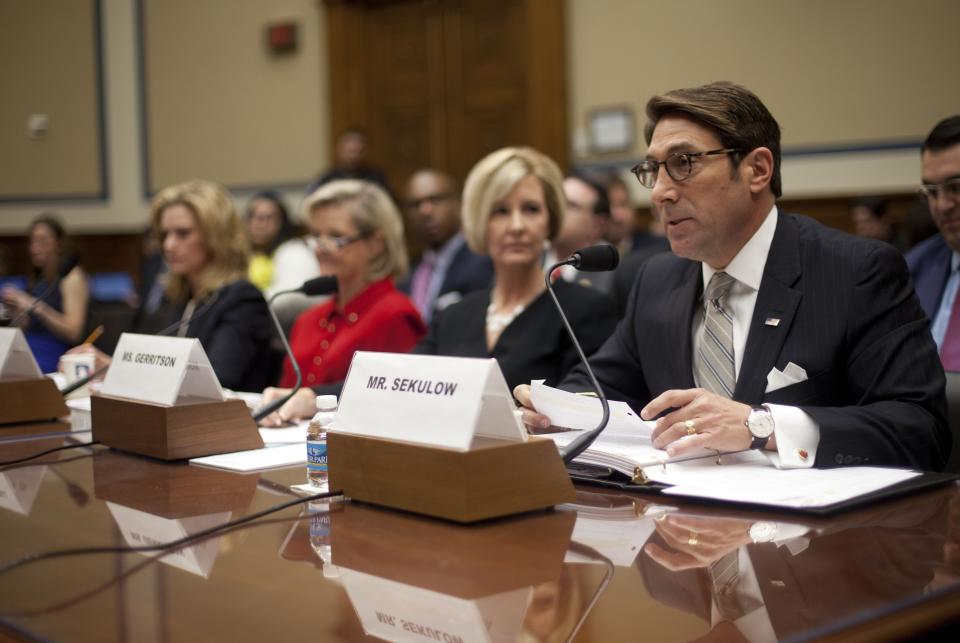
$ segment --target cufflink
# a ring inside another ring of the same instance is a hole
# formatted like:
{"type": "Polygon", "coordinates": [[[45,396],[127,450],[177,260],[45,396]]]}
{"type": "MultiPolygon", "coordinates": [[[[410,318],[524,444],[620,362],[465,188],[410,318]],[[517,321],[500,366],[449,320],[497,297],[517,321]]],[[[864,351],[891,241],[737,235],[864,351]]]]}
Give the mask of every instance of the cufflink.
{"type": "Polygon", "coordinates": [[[809,455],[807,451],[803,449],[797,449],[797,454],[800,459],[800,460],[805,461],[808,459],[809,455]]]}

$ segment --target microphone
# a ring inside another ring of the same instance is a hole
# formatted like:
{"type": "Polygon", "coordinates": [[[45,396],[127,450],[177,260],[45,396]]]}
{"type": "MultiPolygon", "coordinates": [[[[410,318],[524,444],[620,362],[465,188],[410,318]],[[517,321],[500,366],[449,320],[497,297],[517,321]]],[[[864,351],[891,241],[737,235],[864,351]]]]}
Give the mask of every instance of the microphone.
{"type": "Polygon", "coordinates": [[[570,337],[581,362],[585,368],[595,392],[601,403],[603,415],[600,422],[596,428],[579,436],[559,451],[564,464],[568,464],[591,445],[609,422],[610,413],[609,404],[600,385],[593,372],[578,340],[554,292],[550,277],[554,270],[564,265],[572,265],[580,270],[597,272],[610,270],[616,267],[619,261],[619,254],[612,245],[595,245],[575,251],[570,257],[551,266],[544,275],[547,289],[570,337]]]}
{"type": "Polygon", "coordinates": [[[284,349],[294,371],[296,379],[293,387],[290,392],[258,410],[253,416],[254,421],[258,422],[278,409],[296,394],[302,385],[302,373],[280,323],[272,306],[274,300],[283,295],[298,293],[313,296],[335,294],[338,290],[338,281],[336,276],[330,275],[325,275],[304,282],[300,287],[289,290],[280,291],[271,296],[267,304],[268,310],[284,349]]]}
{"type": "Polygon", "coordinates": [[[618,266],[620,257],[618,252],[612,245],[604,244],[600,244],[578,250],[573,253],[567,263],[569,263],[579,270],[587,272],[601,272],[613,270],[618,266]]]}
{"type": "MultiPolygon", "coordinates": [[[[160,336],[164,336],[172,334],[177,334],[184,325],[188,324],[192,321],[201,317],[210,310],[221,294],[222,288],[213,292],[209,298],[188,318],[183,318],[166,327],[154,334],[160,336]]],[[[70,384],[59,391],[63,395],[65,396],[86,385],[91,381],[101,375],[108,370],[109,364],[94,371],[70,384]]]]}
{"type": "Polygon", "coordinates": [[[79,261],[77,257],[70,255],[65,258],[61,263],[55,277],[43,292],[37,297],[34,300],[30,306],[22,311],[10,321],[10,326],[16,326],[25,317],[32,313],[41,301],[43,301],[58,288],[61,281],[68,274],[78,265],[79,261]]]}

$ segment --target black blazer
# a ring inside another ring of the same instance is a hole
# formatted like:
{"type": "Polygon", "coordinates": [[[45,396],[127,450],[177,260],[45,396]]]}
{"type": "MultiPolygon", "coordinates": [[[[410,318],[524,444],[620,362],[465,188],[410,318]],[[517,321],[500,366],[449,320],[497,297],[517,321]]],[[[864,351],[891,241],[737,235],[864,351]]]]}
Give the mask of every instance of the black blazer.
{"type": "MultiPolygon", "coordinates": [[[[950,452],[952,440],[947,422],[943,371],[923,313],[913,289],[901,254],[888,244],[849,235],[826,227],[810,219],[781,213],[767,260],[733,399],[750,404],[771,403],[798,406],[821,427],[816,463],[819,468],[843,465],[909,466],[927,470],[941,470],[950,452]],[[782,371],[790,361],[805,369],[808,380],[765,394],[768,373],[775,366],[782,371]],[[776,325],[767,324],[766,319],[779,319],[776,325]]],[[[702,289],[701,264],[667,252],[651,257],[639,270],[628,302],[626,315],[609,341],[592,357],[591,363],[609,398],[627,401],[638,412],[653,397],[669,389],[693,388],[691,323],[702,289]]],[[[569,390],[587,389],[587,375],[578,367],[562,384],[569,390]]]]}
{"type": "MultiPolygon", "coordinates": [[[[269,344],[274,332],[265,301],[260,291],[247,280],[242,279],[222,287],[197,304],[193,317],[187,327],[186,336],[199,339],[222,386],[239,391],[260,391],[267,386],[275,384],[279,362],[269,344]]],[[[173,322],[181,318],[186,305],[180,305],[173,322]]]]}
{"type": "MultiPolygon", "coordinates": [[[[533,379],[546,379],[548,385],[555,385],[579,360],[547,291],[536,298],[502,333],[492,351],[486,350],[486,312],[490,302],[490,289],[485,289],[471,294],[437,315],[427,337],[411,351],[415,353],[468,357],[496,357],[510,390],[519,384],[528,383],[533,379]]],[[[615,305],[609,297],[585,286],[559,281],[553,286],[586,355],[590,355],[611,335],[616,323],[615,305]]]]}

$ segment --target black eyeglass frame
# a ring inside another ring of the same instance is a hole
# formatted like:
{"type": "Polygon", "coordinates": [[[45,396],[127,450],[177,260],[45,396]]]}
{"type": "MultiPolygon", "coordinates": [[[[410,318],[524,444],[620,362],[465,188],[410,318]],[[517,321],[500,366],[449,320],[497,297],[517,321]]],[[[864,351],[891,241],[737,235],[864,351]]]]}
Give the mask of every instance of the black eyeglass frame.
{"type": "Polygon", "coordinates": [[[642,186],[651,189],[655,187],[661,166],[665,167],[667,173],[673,181],[682,182],[689,178],[692,174],[695,160],[708,156],[741,153],[745,150],[738,148],[725,148],[698,152],[677,152],[670,155],[663,161],[645,159],[630,169],[642,186]],[[675,175],[676,168],[671,169],[671,162],[676,163],[675,159],[680,159],[686,163],[686,174],[682,176],[675,175]],[[641,178],[641,173],[650,172],[649,176],[653,177],[649,185],[641,178]]]}

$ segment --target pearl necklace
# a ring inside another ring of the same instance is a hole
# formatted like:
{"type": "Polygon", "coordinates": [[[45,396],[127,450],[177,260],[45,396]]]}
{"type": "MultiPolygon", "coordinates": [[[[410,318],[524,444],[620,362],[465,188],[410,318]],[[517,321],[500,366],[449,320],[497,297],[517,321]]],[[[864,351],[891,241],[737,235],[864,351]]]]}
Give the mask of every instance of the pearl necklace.
{"type": "Polygon", "coordinates": [[[525,305],[521,304],[516,306],[508,312],[504,313],[497,313],[495,305],[492,301],[487,308],[486,319],[486,330],[490,333],[499,333],[504,329],[525,309],[525,305]]]}

